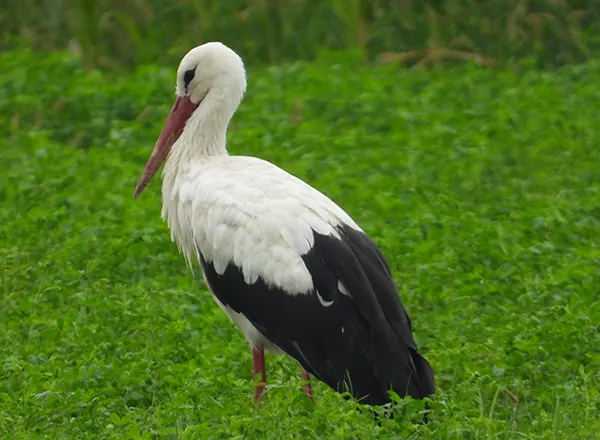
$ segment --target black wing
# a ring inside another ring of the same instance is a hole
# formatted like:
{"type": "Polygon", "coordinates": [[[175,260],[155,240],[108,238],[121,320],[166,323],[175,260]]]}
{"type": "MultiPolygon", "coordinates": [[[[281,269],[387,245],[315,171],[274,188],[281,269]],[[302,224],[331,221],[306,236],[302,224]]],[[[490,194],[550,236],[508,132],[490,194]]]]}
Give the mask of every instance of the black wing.
{"type": "Polygon", "coordinates": [[[352,395],[368,404],[383,404],[389,401],[387,390],[391,388],[400,396],[410,395],[415,398],[422,398],[435,392],[433,373],[427,361],[419,354],[411,332],[410,320],[399,298],[388,267],[379,249],[367,235],[349,228],[338,228],[341,239],[315,233],[314,247],[302,257],[313,279],[314,289],[310,294],[290,295],[281,289],[267,286],[261,278],[250,286],[245,282],[240,268],[230,263],[222,275],[217,274],[212,264],[200,259],[210,288],[219,300],[247,318],[264,336],[296,360],[310,373],[337,391],[350,391],[352,395]],[[338,287],[338,281],[344,285],[343,294],[338,287]]]}

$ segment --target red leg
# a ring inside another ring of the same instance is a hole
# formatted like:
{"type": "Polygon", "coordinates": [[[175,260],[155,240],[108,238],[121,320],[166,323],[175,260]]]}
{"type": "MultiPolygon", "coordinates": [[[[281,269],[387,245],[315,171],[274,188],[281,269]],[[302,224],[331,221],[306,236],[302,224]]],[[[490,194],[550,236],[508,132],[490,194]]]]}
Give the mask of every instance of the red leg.
{"type": "MultiPolygon", "coordinates": [[[[315,403],[312,390],[312,384],[309,382],[304,384],[303,385],[303,390],[306,395],[310,398],[313,404],[315,403]]],[[[305,370],[303,368],[302,376],[302,380],[304,381],[310,381],[310,377],[309,373],[305,370]]]]}
{"type": "Polygon", "coordinates": [[[258,348],[252,347],[253,361],[253,368],[254,378],[256,378],[256,375],[260,374],[260,380],[259,384],[255,386],[254,398],[256,402],[260,401],[263,393],[265,389],[266,379],[265,367],[264,362],[264,352],[263,348],[258,348]]]}

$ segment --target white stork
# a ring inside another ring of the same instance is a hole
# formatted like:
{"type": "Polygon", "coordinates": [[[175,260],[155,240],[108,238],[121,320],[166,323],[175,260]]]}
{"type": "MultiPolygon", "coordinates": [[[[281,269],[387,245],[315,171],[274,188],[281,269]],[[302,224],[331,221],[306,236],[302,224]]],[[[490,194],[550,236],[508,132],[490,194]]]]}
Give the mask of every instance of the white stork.
{"type": "MultiPolygon", "coordinates": [[[[303,366],[303,379],[309,380],[309,373],[339,392],[348,391],[362,403],[380,405],[390,401],[388,390],[393,389],[401,398],[407,395],[420,399],[435,392],[433,372],[428,362],[419,353],[411,332],[411,322],[399,298],[389,267],[377,246],[345,212],[321,192],[269,162],[254,157],[230,156],[226,148],[226,133],[229,122],[240,104],[246,88],[246,76],[243,61],[234,51],[219,42],[210,42],[190,50],[182,59],[177,72],[176,99],[135,190],[134,198],[140,194],[164,161],[162,192],[162,217],[167,219],[172,238],[190,266],[197,259],[214,300],[244,334],[253,351],[254,374],[261,377],[255,389],[255,399],[260,400],[265,386],[264,350],[288,354],[303,366]]],[[[313,399],[308,382],[303,391],[313,399]]]]}

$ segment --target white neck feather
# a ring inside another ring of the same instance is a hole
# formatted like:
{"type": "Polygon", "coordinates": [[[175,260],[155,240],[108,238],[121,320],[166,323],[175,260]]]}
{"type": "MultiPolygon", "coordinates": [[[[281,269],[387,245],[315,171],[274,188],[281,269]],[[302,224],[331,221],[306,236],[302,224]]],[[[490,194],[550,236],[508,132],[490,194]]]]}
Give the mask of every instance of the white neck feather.
{"type": "Polygon", "coordinates": [[[225,95],[214,89],[210,90],[187,122],[179,140],[174,144],[167,160],[167,165],[188,160],[206,158],[210,156],[227,155],[226,144],[226,133],[229,122],[235,109],[231,109],[225,95]]]}
{"type": "Polygon", "coordinates": [[[229,123],[241,100],[243,91],[238,92],[228,87],[212,87],[187,122],[180,137],[173,146],[166,161],[163,173],[163,190],[167,184],[173,186],[176,177],[183,177],[190,164],[199,161],[204,161],[216,156],[228,155],[226,147],[226,134],[229,123]]]}
{"type": "Polygon", "coordinates": [[[226,142],[226,133],[228,125],[235,109],[231,110],[226,100],[218,99],[226,95],[219,92],[213,88],[206,96],[188,120],[182,133],[173,146],[168,156],[163,169],[162,198],[163,203],[162,214],[164,220],[175,207],[173,203],[178,200],[178,193],[181,183],[194,163],[203,162],[213,157],[227,155],[226,142]]]}

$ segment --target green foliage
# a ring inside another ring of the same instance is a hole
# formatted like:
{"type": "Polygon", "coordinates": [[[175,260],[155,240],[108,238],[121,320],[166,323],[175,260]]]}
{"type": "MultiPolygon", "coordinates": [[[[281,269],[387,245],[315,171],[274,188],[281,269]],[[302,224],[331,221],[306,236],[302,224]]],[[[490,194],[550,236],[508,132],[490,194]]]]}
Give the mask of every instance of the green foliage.
{"type": "Polygon", "coordinates": [[[140,63],[175,63],[191,47],[210,40],[219,40],[234,48],[251,64],[315,58],[322,49],[359,49],[369,58],[398,59],[407,64],[434,65],[473,59],[489,66],[530,55],[545,65],[559,65],[581,61],[590,51],[599,48],[597,33],[600,29],[600,0],[295,0],[285,1],[263,0],[180,0],[173,2],[154,0],[137,0],[124,2],[113,0],[6,0],[6,6],[0,9],[0,35],[3,48],[12,47],[20,41],[37,48],[54,49],[69,48],[83,58],[85,65],[113,69],[129,68],[140,63]]]}
{"type": "Polygon", "coordinates": [[[260,410],[252,405],[251,354],[242,337],[214,303],[201,280],[193,280],[160,218],[160,178],[155,179],[140,199],[132,201],[131,194],[171,104],[175,69],[143,68],[124,78],[81,69],[79,62],[58,53],[45,58],[25,51],[0,54],[0,112],[7,123],[0,126],[3,166],[0,181],[0,438],[308,438],[347,439],[452,438],[555,439],[600,438],[600,302],[597,294],[600,283],[600,158],[597,110],[600,63],[593,61],[551,73],[492,71],[468,64],[443,71],[409,72],[386,66],[367,69],[355,58],[311,64],[301,63],[249,71],[249,92],[233,122],[228,144],[232,153],[256,155],[276,163],[325,192],[347,210],[380,245],[390,263],[411,316],[418,345],[433,365],[439,386],[428,424],[415,423],[424,407],[422,402],[400,401],[393,406],[396,418],[381,420],[318,383],[314,408],[301,393],[299,367],[289,359],[268,357],[268,400],[260,410]],[[102,148],[72,148],[74,144],[102,148]]]}

